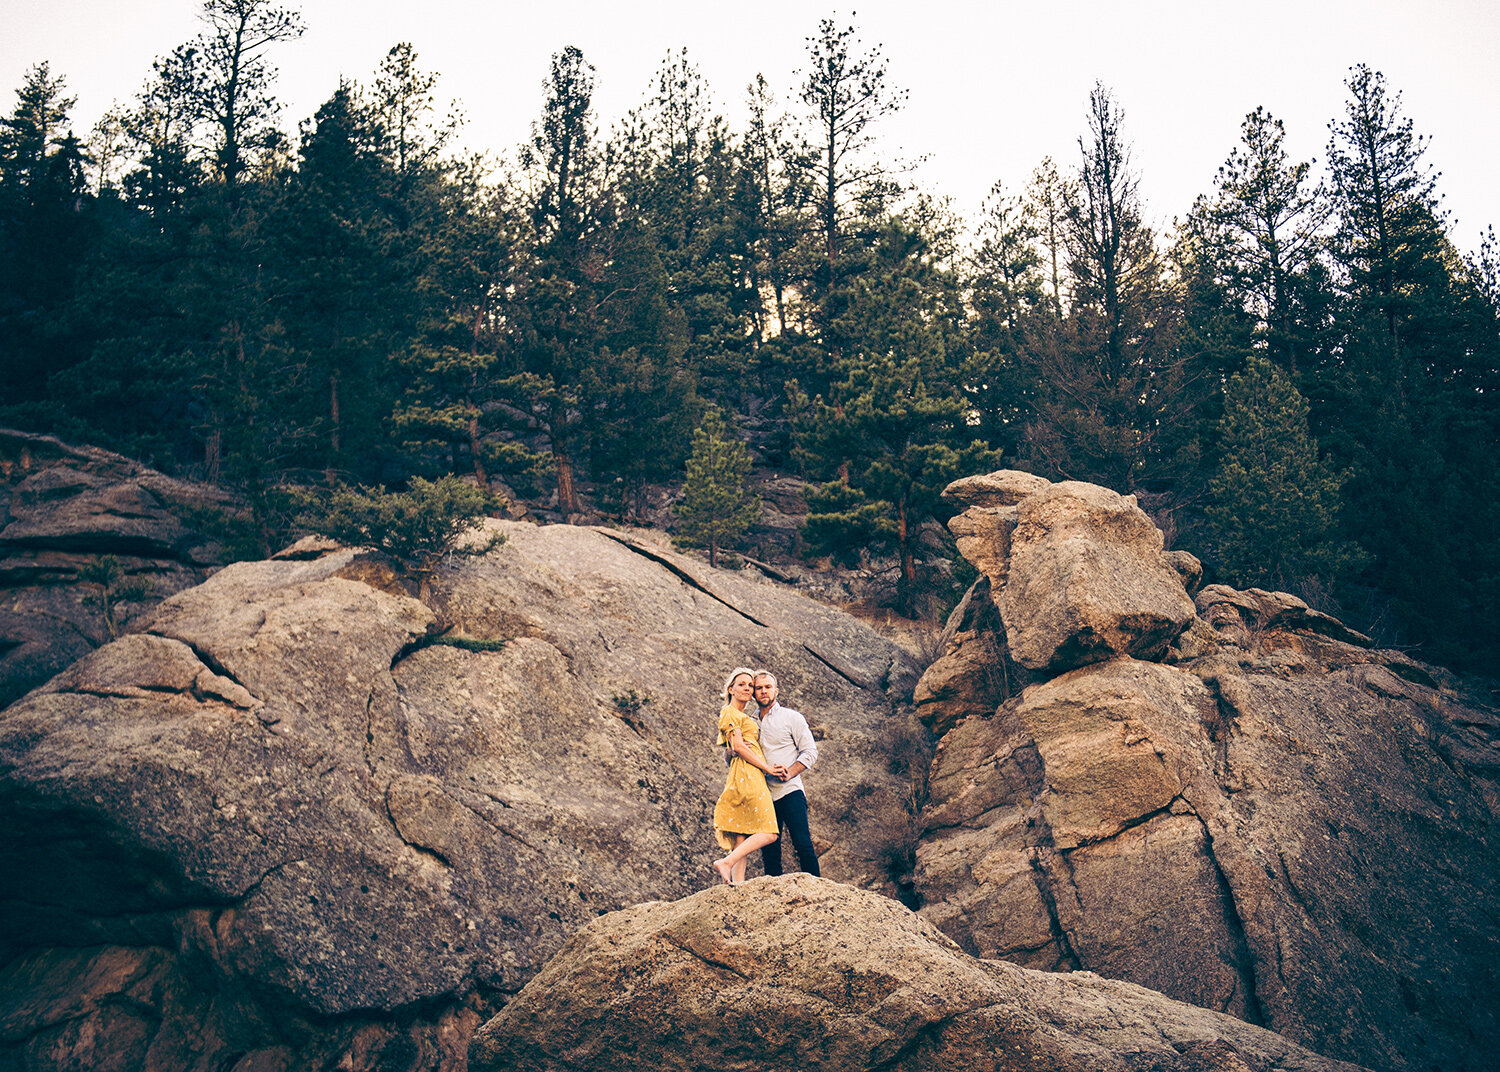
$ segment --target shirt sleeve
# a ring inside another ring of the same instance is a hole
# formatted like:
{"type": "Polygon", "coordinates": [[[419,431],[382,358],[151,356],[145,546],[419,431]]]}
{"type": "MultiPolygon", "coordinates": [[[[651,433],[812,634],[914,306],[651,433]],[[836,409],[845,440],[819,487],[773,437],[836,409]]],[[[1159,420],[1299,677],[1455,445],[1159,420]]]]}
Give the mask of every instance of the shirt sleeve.
{"type": "Polygon", "coordinates": [[[817,761],[818,752],[816,743],[804,717],[799,712],[792,721],[792,738],[798,750],[796,761],[802,763],[805,768],[811,769],[817,761]]]}

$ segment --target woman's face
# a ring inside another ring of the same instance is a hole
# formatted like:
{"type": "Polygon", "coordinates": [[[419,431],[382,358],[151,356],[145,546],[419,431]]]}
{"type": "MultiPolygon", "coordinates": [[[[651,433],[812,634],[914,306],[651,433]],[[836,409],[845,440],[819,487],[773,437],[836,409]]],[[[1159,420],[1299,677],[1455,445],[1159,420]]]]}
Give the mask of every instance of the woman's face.
{"type": "Polygon", "coordinates": [[[735,677],[730,686],[730,696],[732,700],[743,703],[748,703],[753,693],[751,676],[746,674],[742,674],[735,677]]]}

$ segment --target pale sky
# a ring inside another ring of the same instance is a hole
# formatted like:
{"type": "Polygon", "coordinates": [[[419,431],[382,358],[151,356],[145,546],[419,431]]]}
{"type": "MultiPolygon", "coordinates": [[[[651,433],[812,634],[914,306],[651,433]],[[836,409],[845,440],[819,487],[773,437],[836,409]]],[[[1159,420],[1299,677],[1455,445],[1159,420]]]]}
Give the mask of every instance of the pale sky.
{"type": "MultiPolygon", "coordinates": [[[[805,42],[825,14],[856,26],[865,44],[882,44],[891,80],[911,93],[904,112],[880,124],[881,151],[892,160],[925,157],[915,179],[972,221],[994,180],[1018,194],[1043,156],[1073,165],[1092,83],[1102,80],[1119,102],[1149,218],[1161,228],[1210,188],[1217,168],[1236,144],[1243,115],[1260,104],[1285,122],[1294,159],[1325,158],[1329,120],[1342,116],[1347,68],[1361,62],[1381,71],[1430,146],[1425,159],[1437,170],[1455,244],[1473,250],[1483,227],[1500,222],[1500,3],[1490,0],[1139,0],[870,2],[836,8],[773,0],[747,4],[635,0],[512,3],[505,0],[283,0],[301,12],[308,29],[302,40],[275,50],[283,128],[292,133],[345,78],[368,82],[390,45],[411,41],[424,69],[440,73],[439,96],[460,101],[468,118],[464,139],[470,148],[510,154],[540,110],[549,56],[568,44],[578,45],[596,69],[595,107],[603,128],[643,100],[666,53],[686,46],[733,129],[743,129],[746,86],[758,71],[791,107],[805,42]]],[[[26,68],[44,59],[66,79],[80,136],[113,101],[128,102],[146,80],[152,60],[198,34],[199,0],[7,0],[0,50],[0,108],[9,113],[26,68]]]]}

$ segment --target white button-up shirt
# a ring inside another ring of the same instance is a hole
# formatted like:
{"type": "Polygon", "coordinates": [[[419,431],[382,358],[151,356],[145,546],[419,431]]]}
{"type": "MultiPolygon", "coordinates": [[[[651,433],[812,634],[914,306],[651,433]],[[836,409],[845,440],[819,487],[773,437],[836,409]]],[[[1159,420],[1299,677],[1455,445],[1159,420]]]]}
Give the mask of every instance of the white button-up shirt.
{"type": "MultiPolygon", "coordinates": [[[[818,755],[817,747],[804,716],[799,712],[774,702],[771,709],[761,713],[759,741],[762,752],[768,764],[789,766],[799,761],[808,769],[816,763],[818,755]]],[[[804,790],[800,774],[784,782],[767,775],[767,784],[773,799],[778,799],[794,791],[804,790]]]]}

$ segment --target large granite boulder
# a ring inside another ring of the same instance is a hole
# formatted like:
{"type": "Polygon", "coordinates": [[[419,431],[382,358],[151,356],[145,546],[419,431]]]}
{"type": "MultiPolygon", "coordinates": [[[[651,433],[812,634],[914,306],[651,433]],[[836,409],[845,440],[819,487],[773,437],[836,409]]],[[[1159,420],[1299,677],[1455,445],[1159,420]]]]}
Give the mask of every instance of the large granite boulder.
{"type": "Polygon", "coordinates": [[[857,622],[776,586],[711,569],[635,538],[593,530],[493,522],[509,541],[484,556],[454,559],[419,589],[378,556],[306,544],[281,560],[238,563],[163,602],[136,632],[101,648],[0,714],[0,804],[14,822],[0,861],[0,1067],[457,1069],[472,1026],[536,972],[574,930],[598,914],[645,900],[677,898],[713,883],[710,815],[724,775],[714,736],[723,673],[739,663],[774,667],[787,704],[803,708],[822,736],[820,766],[806,777],[826,874],[893,894],[881,824],[910,797],[904,780],[889,772],[884,741],[911,720],[905,705],[916,676],[908,656],[857,622]]]}
{"type": "Polygon", "coordinates": [[[1026,497],[1018,505],[1018,522],[1012,535],[1008,579],[998,599],[1012,654],[1025,667],[1056,672],[1120,655],[1147,658],[1158,657],[1194,617],[1194,605],[1179,574],[1164,555],[1162,534],[1132,499],[1090,484],[1063,482],[1026,497]]]}
{"type": "Polygon", "coordinates": [[[165,597],[201,581],[227,558],[224,545],[207,531],[233,525],[240,512],[230,495],[216,488],[173,479],[123,457],[95,448],[69,446],[52,437],[0,429],[0,708],[9,703],[110,639],[110,618],[118,628],[165,597]],[[85,579],[105,555],[113,559],[117,578],[110,591],[85,579]]]}
{"type": "MultiPolygon", "coordinates": [[[[955,481],[943,492],[946,499],[965,508],[949,522],[960,552],[984,575],[1000,615],[1007,658],[1026,668],[1051,674],[1121,655],[1143,658],[1158,658],[1194,618],[1195,607],[1184,586],[1197,583],[1192,556],[1165,553],[1163,536],[1133,499],[1094,485],[1076,482],[1051,483],[1030,473],[1005,470],[955,481]]],[[[938,667],[936,673],[952,675],[952,668],[938,667]]]]}
{"type": "Polygon", "coordinates": [[[618,1072],[731,1068],[754,1072],[793,1068],[834,1072],[981,1069],[1004,1072],[1052,1069],[1097,1072],[1271,1072],[1355,1072],[1354,1066],[1327,1059],[1234,1018],[1175,1002],[1145,989],[1087,974],[1053,975],[967,955],[940,933],[894,902],[828,881],[797,874],[709,890],[673,903],[644,904],[600,918],[578,933],[513,1002],[477,1032],[471,1051],[472,1072],[618,1072]]]}
{"type": "MultiPolygon", "coordinates": [[[[1493,969],[1500,960],[1500,720],[1489,696],[1398,653],[1374,649],[1369,639],[1289,594],[1209,585],[1196,595],[1196,617],[1160,632],[1152,662],[1123,655],[1060,673],[1057,664],[989,711],[971,711],[943,735],[932,769],[914,880],[926,916],[970,952],[1039,968],[1098,971],[1267,1026],[1317,1050],[1379,1068],[1478,1070],[1500,1042],[1493,969]]],[[[979,696],[1004,664],[950,658],[924,675],[917,697],[933,693],[932,678],[951,694],[979,696]]],[[[1072,556],[1078,589],[1114,588],[1129,554],[1076,549],[1072,556]]],[[[1006,589],[993,593],[1001,609],[1047,598],[1034,584],[1022,598],[1022,529],[1012,530],[1006,589]]],[[[1150,546],[1131,518],[1117,534],[1098,526],[1094,539],[1150,546]]],[[[1072,498],[1114,503],[1110,496],[1056,486],[1021,501],[1019,513],[1062,488],[1072,498]]],[[[1196,584],[1197,562],[1178,555],[1167,561],[1181,579],[1157,590],[1196,584]]],[[[988,639],[1020,646],[1009,618],[988,639]]],[[[984,651],[982,628],[964,644],[984,651]]]]}

